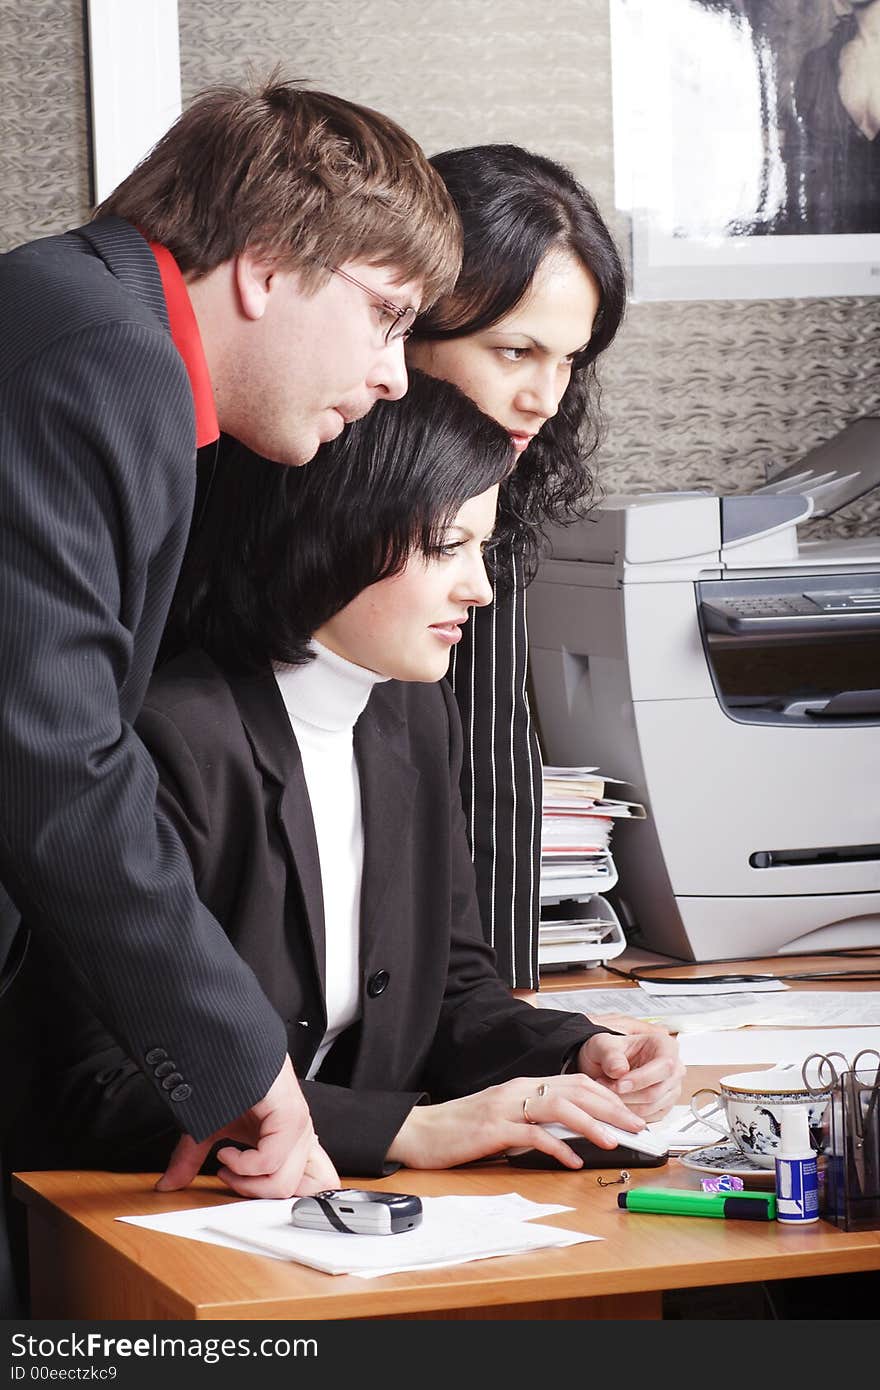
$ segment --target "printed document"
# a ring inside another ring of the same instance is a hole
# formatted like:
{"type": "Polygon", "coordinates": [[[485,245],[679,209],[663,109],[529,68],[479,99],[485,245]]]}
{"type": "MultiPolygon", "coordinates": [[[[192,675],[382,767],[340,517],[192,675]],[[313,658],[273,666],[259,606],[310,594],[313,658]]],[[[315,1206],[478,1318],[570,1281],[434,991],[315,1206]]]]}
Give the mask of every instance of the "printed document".
{"type": "Polygon", "coordinates": [[[786,990],[780,993],[709,996],[701,995],[652,995],[638,989],[619,988],[597,989],[543,992],[533,1001],[537,1007],[554,1008],[583,1013],[592,1018],[609,1012],[662,1023],[673,1032],[711,1031],[744,1026],[768,1026],[793,1027],[801,1024],[816,1028],[880,1026],[880,992],[854,991],[786,990]]]}
{"type": "Polygon", "coordinates": [[[638,989],[623,988],[597,989],[543,992],[532,1001],[537,1007],[554,1008],[585,1014],[592,1019],[611,1013],[662,1023],[674,1032],[740,1027],[747,1023],[765,1021],[768,1005],[759,995],[744,994],[713,996],[654,996],[638,989]]]}

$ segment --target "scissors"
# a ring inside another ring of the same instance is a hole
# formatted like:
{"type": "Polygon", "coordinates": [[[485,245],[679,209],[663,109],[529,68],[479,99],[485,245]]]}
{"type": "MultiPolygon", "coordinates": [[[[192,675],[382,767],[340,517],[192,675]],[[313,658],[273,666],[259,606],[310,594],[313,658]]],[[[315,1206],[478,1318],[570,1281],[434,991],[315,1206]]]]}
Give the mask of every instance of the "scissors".
{"type": "Polygon", "coordinates": [[[805,1088],[813,1096],[818,1096],[837,1086],[839,1082],[839,1076],[850,1068],[849,1060],[840,1052],[833,1051],[828,1054],[812,1053],[804,1061],[801,1072],[805,1088]],[[816,1083],[811,1082],[808,1073],[811,1062],[816,1062],[816,1083]],[[837,1059],[842,1065],[839,1072],[831,1059],[837,1059]]]}
{"type": "Polygon", "coordinates": [[[855,1055],[851,1064],[841,1052],[833,1051],[828,1054],[813,1053],[808,1056],[801,1069],[804,1085],[811,1095],[818,1095],[838,1085],[843,1073],[850,1071],[855,1074],[861,1071],[873,1070],[874,1076],[872,1087],[876,1092],[877,1083],[880,1078],[880,1051],[872,1048],[865,1048],[855,1055]],[[815,1084],[809,1080],[808,1073],[810,1063],[815,1061],[817,1065],[817,1079],[815,1084]],[[874,1059],[872,1067],[861,1063],[860,1059],[870,1057],[874,1059]],[[831,1059],[837,1059],[842,1065],[838,1071],[831,1059]]]}
{"type": "Polygon", "coordinates": [[[838,1052],[826,1054],[813,1053],[804,1062],[802,1072],[805,1088],[813,1095],[821,1094],[831,1086],[835,1088],[839,1086],[849,1148],[854,1164],[861,1194],[866,1196],[866,1149],[870,1150],[873,1164],[878,1162],[878,1136],[871,1133],[880,1094],[880,1052],[872,1048],[866,1048],[857,1053],[850,1064],[844,1055],[838,1052]],[[809,1065],[815,1061],[817,1065],[817,1084],[812,1084],[808,1078],[809,1065]],[[873,1081],[859,1081],[859,1071],[873,1072],[873,1081]],[[864,1109],[863,1095],[867,1090],[871,1095],[864,1109]],[[844,1066],[838,1071],[832,1059],[838,1059],[844,1066]],[[861,1059],[873,1058],[872,1066],[861,1059]]]}

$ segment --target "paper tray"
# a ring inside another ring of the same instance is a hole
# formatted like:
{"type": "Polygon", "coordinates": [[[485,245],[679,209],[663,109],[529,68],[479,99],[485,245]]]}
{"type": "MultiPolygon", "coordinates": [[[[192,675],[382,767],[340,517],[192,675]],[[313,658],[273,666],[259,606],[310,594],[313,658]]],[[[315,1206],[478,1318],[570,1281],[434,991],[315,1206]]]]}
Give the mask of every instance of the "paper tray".
{"type": "Polygon", "coordinates": [[[814,503],[812,516],[817,519],[829,516],[880,485],[880,417],[864,416],[852,422],[830,439],[812,450],[796,463],[771,473],[766,484],[753,490],[753,494],[786,493],[811,497],[814,503]]]}
{"type": "MultiPolygon", "coordinates": [[[[621,954],[626,947],[626,939],[614,909],[601,895],[595,894],[585,902],[577,904],[578,920],[595,923],[603,927],[601,940],[592,942],[581,941],[542,943],[540,924],[538,934],[538,969],[563,968],[567,966],[584,966],[599,965],[621,954]]],[[[564,924],[561,919],[555,919],[547,923],[557,928],[564,924]]]]}

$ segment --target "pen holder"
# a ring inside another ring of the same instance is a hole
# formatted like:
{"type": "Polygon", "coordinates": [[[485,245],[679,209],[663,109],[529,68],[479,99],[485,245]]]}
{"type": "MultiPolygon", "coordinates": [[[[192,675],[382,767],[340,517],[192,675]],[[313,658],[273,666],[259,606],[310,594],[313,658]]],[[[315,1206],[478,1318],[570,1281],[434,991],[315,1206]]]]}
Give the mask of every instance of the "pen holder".
{"type": "Polygon", "coordinates": [[[825,1198],[824,1217],[846,1231],[880,1229],[880,1089],[880,1072],[860,1071],[844,1071],[835,1087],[824,1120],[826,1135],[825,1198]]]}

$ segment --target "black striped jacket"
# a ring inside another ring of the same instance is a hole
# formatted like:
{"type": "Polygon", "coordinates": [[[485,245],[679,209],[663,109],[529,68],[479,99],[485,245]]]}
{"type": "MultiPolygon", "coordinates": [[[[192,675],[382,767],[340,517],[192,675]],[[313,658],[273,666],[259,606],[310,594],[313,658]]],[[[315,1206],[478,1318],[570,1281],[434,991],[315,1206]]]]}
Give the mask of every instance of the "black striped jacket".
{"type": "Polygon", "coordinates": [[[473,610],[453,657],[449,677],[461,714],[465,740],[461,787],[484,933],[495,950],[499,976],[514,988],[537,988],[537,948],[541,831],[541,754],[530,714],[527,690],[528,647],[525,586],[521,556],[509,560],[509,573],[490,607],[473,610]]]}
{"type": "Polygon", "coordinates": [[[158,268],[147,243],[129,223],[113,218],[17,248],[0,258],[3,333],[0,337],[0,957],[21,917],[30,933],[30,948],[23,958],[19,928],[11,959],[24,962],[0,1000],[0,1048],[4,1088],[22,1074],[26,1048],[16,1043],[18,1021],[35,1022],[38,1033],[52,1027],[52,995],[79,992],[143,1070],[179,1128],[203,1139],[263,1097],[281,1067],[286,1041],[283,1025],[212,915],[198,900],[184,847],[156,803],[156,768],[132,727],[145,693],[183,554],[193,505],[196,451],[192,393],[182,360],[172,341],[158,268]]]}

